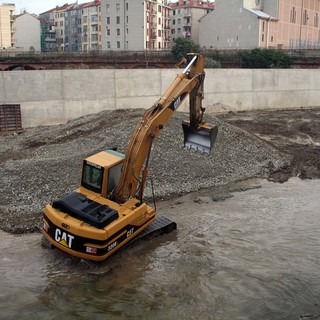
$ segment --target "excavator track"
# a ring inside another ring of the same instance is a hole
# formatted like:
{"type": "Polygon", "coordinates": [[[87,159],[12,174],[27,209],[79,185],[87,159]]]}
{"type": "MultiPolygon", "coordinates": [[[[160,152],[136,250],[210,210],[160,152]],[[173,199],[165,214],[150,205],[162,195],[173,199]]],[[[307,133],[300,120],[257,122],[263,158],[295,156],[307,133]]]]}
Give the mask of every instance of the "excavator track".
{"type": "Polygon", "coordinates": [[[150,239],[160,235],[169,233],[177,228],[177,227],[176,223],[166,217],[162,216],[157,218],[154,222],[130,241],[126,244],[129,245],[139,240],[146,239],[150,239]]]}
{"type": "MultiPolygon", "coordinates": [[[[126,248],[136,242],[144,240],[148,240],[163,234],[167,234],[177,229],[177,224],[168,218],[164,216],[159,216],[153,223],[122,247],[120,250],[126,248]]],[[[43,236],[42,235],[41,244],[42,246],[46,248],[52,249],[56,248],[43,236]]],[[[82,259],[80,260],[91,266],[96,266],[97,264],[98,263],[90,260],[82,259]]]]}

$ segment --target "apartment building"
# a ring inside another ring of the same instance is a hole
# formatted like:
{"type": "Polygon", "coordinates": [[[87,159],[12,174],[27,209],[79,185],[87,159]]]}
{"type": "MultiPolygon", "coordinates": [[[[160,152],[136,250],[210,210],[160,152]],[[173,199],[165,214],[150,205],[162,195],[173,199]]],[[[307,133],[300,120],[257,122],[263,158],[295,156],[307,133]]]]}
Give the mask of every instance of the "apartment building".
{"type": "Polygon", "coordinates": [[[48,25],[54,27],[56,46],[57,51],[66,51],[73,52],[84,51],[101,50],[101,4],[100,0],[95,0],[82,4],[66,4],[63,6],[55,8],[41,14],[40,17],[46,21],[48,25]]]}
{"type": "Polygon", "coordinates": [[[41,51],[41,38],[42,32],[41,23],[37,16],[24,12],[25,13],[15,16],[15,26],[16,30],[15,34],[16,38],[16,46],[17,50],[22,51],[37,51],[37,52],[41,51]]]}
{"type": "Polygon", "coordinates": [[[170,48],[170,30],[169,17],[170,9],[167,0],[101,0],[101,13],[102,19],[101,23],[102,33],[102,50],[113,50],[117,51],[124,50],[161,50],[170,48]]]}
{"type": "Polygon", "coordinates": [[[170,4],[171,12],[170,26],[171,32],[171,43],[177,38],[188,38],[192,39],[195,43],[199,43],[199,20],[214,9],[214,5],[212,1],[190,0],[178,0],[178,2],[172,3],[170,4]]]}
{"type": "Polygon", "coordinates": [[[223,49],[228,48],[238,49],[263,48],[319,48],[320,44],[319,17],[320,4],[319,0],[236,0],[232,1],[216,0],[215,5],[215,10],[200,19],[200,23],[199,42],[202,47],[223,49]]]}
{"type": "Polygon", "coordinates": [[[41,23],[41,50],[43,52],[53,52],[57,50],[56,40],[56,36],[55,25],[50,23],[45,19],[39,17],[39,19],[41,23]]]}
{"type": "Polygon", "coordinates": [[[82,43],[81,39],[82,35],[82,5],[74,5],[64,12],[64,51],[75,52],[82,51],[82,43]]]}
{"type": "Polygon", "coordinates": [[[55,16],[54,21],[55,19],[56,42],[58,51],[65,51],[65,44],[67,43],[65,37],[65,23],[66,25],[65,18],[66,13],[68,10],[72,10],[74,4],[64,4],[66,5],[60,7],[56,7],[56,9],[54,9],[55,16]]]}
{"type": "Polygon", "coordinates": [[[278,23],[274,22],[270,25],[277,31],[273,35],[269,33],[268,42],[271,43],[271,37],[273,36],[276,47],[292,48],[315,49],[320,48],[320,25],[319,21],[320,11],[320,0],[279,0],[279,8],[278,23]]]}
{"type": "Polygon", "coordinates": [[[102,49],[101,26],[101,0],[95,0],[95,1],[84,4],[81,9],[82,16],[81,20],[82,26],[82,51],[89,51],[100,50],[102,49]]]}
{"type": "Polygon", "coordinates": [[[15,4],[7,3],[3,3],[0,7],[0,48],[3,49],[11,48],[15,47],[15,35],[14,18],[15,4]]]}

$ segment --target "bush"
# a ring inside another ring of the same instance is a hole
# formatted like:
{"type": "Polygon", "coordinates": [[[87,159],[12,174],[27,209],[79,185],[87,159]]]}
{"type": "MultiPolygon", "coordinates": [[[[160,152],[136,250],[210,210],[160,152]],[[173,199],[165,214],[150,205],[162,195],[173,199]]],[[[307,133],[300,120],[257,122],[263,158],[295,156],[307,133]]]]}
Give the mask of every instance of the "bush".
{"type": "Polygon", "coordinates": [[[177,60],[179,60],[187,55],[187,53],[199,53],[200,51],[200,46],[193,42],[194,41],[188,38],[178,38],[174,40],[174,44],[171,51],[174,56],[177,60]]]}
{"type": "Polygon", "coordinates": [[[239,54],[242,60],[244,68],[289,68],[292,63],[293,58],[285,52],[273,49],[262,49],[258,48],[248,51],[241,51],[239,54]]]}
{"type": "Polygon", "coordinates": [[[222,66],[220,62],[210,57],[206,57],[205,60],[205,68],[221,68],[222,66]]]}

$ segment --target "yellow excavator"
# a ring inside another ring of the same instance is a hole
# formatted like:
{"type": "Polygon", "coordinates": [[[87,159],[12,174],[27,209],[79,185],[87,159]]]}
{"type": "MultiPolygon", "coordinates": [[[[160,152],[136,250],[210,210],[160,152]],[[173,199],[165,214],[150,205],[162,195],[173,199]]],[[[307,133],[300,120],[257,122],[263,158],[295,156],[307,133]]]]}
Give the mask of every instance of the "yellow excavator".
{"type": "Polygon", "coordinates": [[[176,223],[165,217],[160,217],[156,220],[155,209],[144,202],[143,198],[148,172],[148,166],[151,149],[154,139],[158,137],[166,124],[189,94],[190,119],[182,123],[184,134],[184,144],[186,148],[192,148],[205,153],[210,153],[218,132],[217,127],[203,121],[204,108],[202,108],[203,92],[205,74],[204,69],[204,56],[197,54],[189,54],[183,60],[186,64],[184,71],[178,75],[163,95],[145,114],[134,130],[124,155],[113,149],[102,151],[86,158],[83,162],[81,185],[78,189],[62,198],[47,205],[43,210],[43,224],[42,233],[44,242],[69,254],[87,260],[102,261],[128,243],[152,234],[168,233],[176,228],[176,223]]]}

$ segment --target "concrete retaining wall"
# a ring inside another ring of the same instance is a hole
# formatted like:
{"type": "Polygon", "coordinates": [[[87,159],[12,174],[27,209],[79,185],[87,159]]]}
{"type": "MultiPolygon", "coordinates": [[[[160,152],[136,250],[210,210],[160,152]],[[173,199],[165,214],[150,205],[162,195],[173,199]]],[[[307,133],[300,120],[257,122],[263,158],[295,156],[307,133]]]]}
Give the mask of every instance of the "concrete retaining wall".
{"type": "MultiPolygon", "coordinates": [[[[20,104],[22,112],[22,122],[24,128],[42,125],[57,124],[91,113],[98,112],[105,109],[111,110],[123,108],[149,108],[161,95],[174,79],[179,70],[175,69],[148,69],[128,70],[118,69],[114,70],[104,69],[100,70],[65,70],[0,72],[0,104],[20,104]]],[[[320,97],[320,71],[316,69],[287,69],[270,70],[260,69],[207,69],[206,72],[204,105],[209,112],[222,111],[221,105],[227,106],[227,110],[236,111],[258,109],[295,108],[319,105],[320,97]]],[[[179,110],[188,111],[187,100],[179,110]]]]}

